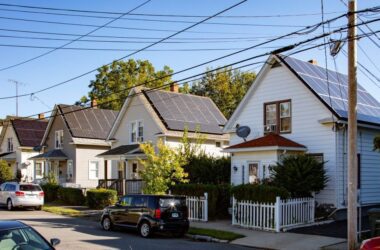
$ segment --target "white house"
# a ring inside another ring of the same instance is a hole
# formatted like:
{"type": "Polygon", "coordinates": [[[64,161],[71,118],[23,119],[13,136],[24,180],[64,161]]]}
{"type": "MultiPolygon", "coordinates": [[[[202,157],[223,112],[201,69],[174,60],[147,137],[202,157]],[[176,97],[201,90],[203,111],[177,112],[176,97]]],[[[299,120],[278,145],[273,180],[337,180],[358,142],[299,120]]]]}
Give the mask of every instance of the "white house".
{"type": "Polygon", "coordinates": [[[145,157],[139,148],[139,143],[146,142],[151,142],[154,144],[160,139],[166,144],[175,148],[179,146],[185,127],[189,132],[189,138],[195,142],[196,137],[195,130],[205,139],[201,146],[205,153],[218,157],[222,156],[227,154],[222,150],[229,144],[229,135],[222,134],[222,129],[226,122],[226,119],[210,98],[186,94],[178,93],[178,86],[175,85],[171,87],[171,91],[155,90],[137,88],[133,88],[130,93],[117,117],[115,122],[107,138],[112,144],[112,149],[98,156],[106,160],[111,160],[105,172],[110,174],[100,184],[105,187],[113,186],[118,189],[123,185],[117,183],[121,181],[127,180],[126,187],[128,192],[139,192],[141,185],[139,171],[142,167],[138,160],[145,157]]]}
{"type": "Polygon", "coordinates": [[[32,182],[37,178],[41,178],[41,170],[43,167],[43,162],[39,161],[34,162],[28,159],[40,153],[33,148],[39,145],[45,131],[48,121],[43,119],[38,120],[32,119],[24,119],[16,117],[9,117],[3,121],[3,128],[0,137],[0,159],[5,160],[8,164],[15,176],[17,169],[21,169],[22,181],[28,182],[32,182]]]}
{"type": "MultiPolygon", "coordinates": [[[[338,208],[344,208],[347,204],[347,76],[318,66],[315,61],[306,62],[290,57],[279,55],[271,55],[259,73],[255,81],[223,130],[231,135],[231,146],[225,150],[231,153],[232,157],[231,172],[231,183],[235,185],[243,183],[253,182],[258,178],[269,177],[269,166],[276,163],[282,155],[294,152],[302,152],[315,156],[318,160],[326,161],[325,167],[329,180],[327,187],[316,196],[318,203],[331,204],[338,208]],[[247,126],[252,130],[245,143],[235,132],[238,126],[247,126]]],[[[373,152],[373,138],[380,133],[380,104],[364,88],[359,85],[357,110],[358,116],[358,139],[357,144],[358,152],[360,204],[365,205],[380,203],[380,153],[373,152]]]]}

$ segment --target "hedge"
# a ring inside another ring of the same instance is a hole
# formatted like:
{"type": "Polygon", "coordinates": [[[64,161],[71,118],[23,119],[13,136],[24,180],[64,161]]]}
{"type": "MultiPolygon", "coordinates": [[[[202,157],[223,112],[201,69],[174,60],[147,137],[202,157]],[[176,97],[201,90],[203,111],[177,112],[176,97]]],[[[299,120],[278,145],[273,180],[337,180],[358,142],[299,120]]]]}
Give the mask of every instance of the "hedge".
{"type": "Polygon", "coordinates": [[[46,183],[47,184],[42,184],[40,185],[44,192],[44,201],[47,202],[51,202],[57,200],[58,196],[58,191],[60,187],[59,185],[46,183]]]}
{"type": "Polygon", "coordinates": [[[71,205],[83,205],[85,202],[85,198],[82,190],[77,188],[64,187],[60,187],[58,190],[58,199],[66,204],[71,205]]]}
{"type": "Polygon", "coordinates": [[[117,200],[117,194],[116,190],[106,189],[89,189],[86,194],[86,198],[87,204],[89,208],[97,209],[101,209],[107,206],[114,204],[117,200]]]}
{"type": "Polygon", "coordinates": [[[228,209],[230,206],[230,185],[224,185],[202,184],[177,184],[171,188],[172,194],[191,196],[203,196],[206,191],[208,194],[208,215],[209,219],[224,218],[228,217],[228,209]]]}
{"type": "Polygon", "coordinates": [[[274,186],[266,184],[244,184],[233,187],[231,191],[232,195],[238,200],[249,200],[257,202],[271,202],[269,203],[275,202],[276,198],[276,196],[280,196],[283,200],[290,197],[290,193],[284,188],[274,186]]]}

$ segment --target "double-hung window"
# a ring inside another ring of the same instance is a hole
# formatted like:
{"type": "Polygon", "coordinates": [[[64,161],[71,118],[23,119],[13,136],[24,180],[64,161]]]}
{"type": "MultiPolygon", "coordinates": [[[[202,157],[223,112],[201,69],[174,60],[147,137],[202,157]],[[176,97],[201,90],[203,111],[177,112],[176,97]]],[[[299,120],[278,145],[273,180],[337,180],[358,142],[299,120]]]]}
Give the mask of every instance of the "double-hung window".
{"type": "Polygon", "coordinates": [[[59,131],[55,131],[55,148],[58,149],[62,149],[63,147],[63,130],[57,130],[59,131]]]}
{"type": "Polygon", "coordinates": [[[264,103],[264,132],[267,133],[271,132],[276,133],[291,133],[291,100],[286,100],[284,101],[280,101],[268,103],[264,103]]]}
{"type": "Polygon", "coordinates": [[[89,179],[98,179],[99,177],[99,162],[97,161],[89,161],[89,179]]]}
{"type": "Polygon", "coordinates": [[[9,152],[13,152],[13,138],[7,138],[7,151],[9,152]]]}
{"type": "Polygon", "coordinates": [[[40,162],[36,162],[35,165],[35,174],[37,178],[41,178],[43,175],[42,163],[40,162]]]}
{"type": "Polygon", "coordinates": [[[133,121],[135,122],[131,122],[130,127],[130,141],[131,143],[135,143],[144,141],[144,129],[143,122],[141,121],[133,121]]]}

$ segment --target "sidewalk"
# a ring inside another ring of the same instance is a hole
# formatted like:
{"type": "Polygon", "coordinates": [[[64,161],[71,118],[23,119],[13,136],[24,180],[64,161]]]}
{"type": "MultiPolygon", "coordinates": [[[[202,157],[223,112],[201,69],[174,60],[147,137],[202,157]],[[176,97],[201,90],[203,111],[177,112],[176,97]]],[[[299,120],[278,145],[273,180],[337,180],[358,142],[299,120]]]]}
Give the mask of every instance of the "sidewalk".
{"type": "MultiPolygon", "coordinates": [[[[311,250],[318,250],[323,247],[336,245],[340,245],[347,240],[345,239],[314,235],[310,235],[291,233],[284,232],[278,233],[246,229],[238,227],[232,226],[230,220],[222,220],[224,221],[200,222],[191,222],[191,227],[215,229],[219,230],[235,232],[247,236],[244,238],[238,239],[229,243],[240,245],[253,247],[266,249],[291,250],[302,250],[306,249],[311,250]]],[[[323,249],[335,249],[329,247],[323,249]]],[[[343,247],[338,249],[344,249],[343,247]]]]}

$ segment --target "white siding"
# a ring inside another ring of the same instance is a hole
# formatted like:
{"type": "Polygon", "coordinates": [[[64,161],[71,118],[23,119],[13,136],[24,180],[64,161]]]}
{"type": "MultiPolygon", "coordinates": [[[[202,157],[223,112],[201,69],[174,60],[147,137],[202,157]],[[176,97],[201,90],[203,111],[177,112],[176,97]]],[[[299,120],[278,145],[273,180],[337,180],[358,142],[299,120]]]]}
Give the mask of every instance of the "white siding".
{"type": "MultiPolygon", "coordinates": [[[[222,152],[223,148],[226,147],[223,143],[222,141],[221,143],[221,147],[216,147],[216,141],[214,140],[209,140],[205,139],[200,148],[207,154],[211,156],[218,157],[228,156],[230,154],[222,152]]],[[[181,139],[176,137],[166,137],[165,142],[165,144],[173,148],[179,148],[181,145],[181,139]]],[[[196,145],[195,144],[192,140],[191,143],[192,145],[196,145]]]]}
{"type": "MultiPolygon", "coordinates": [[[[317,195],[318,202],[336,204],[335,183],[335,162],[336,158],[335,151],[335,134],[330,126],[321,125],[317,120],[328,118],[332,116],[331,112],[312,94],[310,90],[291,73],[285,66],[272,69],[268,71],[267,75],[263,76],[262,80],[256,87],[255,91],[250,99],[237,118],[236,122],[233,126],[238,123],[242,126],[249,126],[252,131],[248,139],[249,140],[263,135],[263,104],[268,102],[291,99],[292,107],[292,133],[281,135],[306,146],[309,153],[324,153],[325,167],[329,178],[329,182],[326,188],[317,195]]],[[[231,134],[231,145],[243,142],[235,134],[231,134]]]]}

